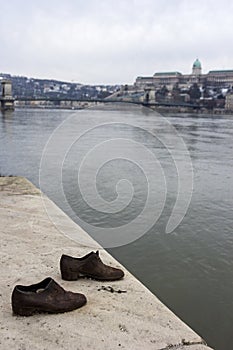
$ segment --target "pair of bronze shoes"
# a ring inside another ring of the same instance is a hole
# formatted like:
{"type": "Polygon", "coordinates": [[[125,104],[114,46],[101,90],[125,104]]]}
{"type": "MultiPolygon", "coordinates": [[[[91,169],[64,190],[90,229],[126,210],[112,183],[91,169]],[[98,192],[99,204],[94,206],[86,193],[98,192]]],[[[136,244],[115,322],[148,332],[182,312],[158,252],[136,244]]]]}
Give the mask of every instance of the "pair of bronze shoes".
{"type": "MultiPolygon", "coordinates": [[[[26,316],[30,316],[36,313],[44,312],[53,313],[60,313],[74,310],[85,305],[87,301],[85,295],[64,290],[61,286],[50,277],[49,277],[38,283],[27,286],[19,285],[15,286],[12,295],[12,307],[14,315],[26,316]]],[[[76,258],[66,255],[62,255],[60,262],[60,267],[62,279],[70,281],[74,281],[83,276],[99,280],[111,281],[123,278],[124,272],[120,269],[108,266],[103,263],[99,256],[99,251],[95,252],[92,252],[80,258],[76,258]]]]}

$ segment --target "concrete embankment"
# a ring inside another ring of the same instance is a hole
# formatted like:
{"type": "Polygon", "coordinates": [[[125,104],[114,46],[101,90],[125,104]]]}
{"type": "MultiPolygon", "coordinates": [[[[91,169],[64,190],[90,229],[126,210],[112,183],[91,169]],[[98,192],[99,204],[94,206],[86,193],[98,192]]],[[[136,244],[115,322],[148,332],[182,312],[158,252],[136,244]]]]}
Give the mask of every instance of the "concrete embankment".
{"type": "MultiPolygon", "coordinates": [[[[93,246],[99,247],[86,233],[60,210],[53,202],[46,198],[46,207],[51,209],[66,232],[75,230],[80,239],[78,243],[64,236],[49,219],[43,205],[40,191],[24,178],[16,177],[1,177],[0,182],[0,221],[1,257],[0,274],[1,282],[0,291],[1,301],[0,324],[1,333],[0,342],[0,349],[35,350],[70,349],[68,350],[105,349],[111,350],[118,349],[136,350],[149,349],[159,350],[172,349],[205,350],[209,349],[201,338],[166,307],[146,288],[123,267],[126,276],[123,280],[114,282],[99,282],[88,279],[82,279],[72,282],[62,280],[59,271],[59,260],[62,253],[74,256],[81,256],[93,250],[93,246]],[[68,313],[54,315],[50,314],[39,314],[29,317],[13,316],[11,308],[11,293],[16,283],[25,285],[39,282],[47,276],[52,276],[64,289],[85,294],[89,302],[82,308],[68,313]],[[120,290],[126,293],[109,292],[109,286],[115,291],[120,290]]],[[[100,256],[104,262],[116,267],[122,266],[104,250],[100,248],[100,256]]]]}

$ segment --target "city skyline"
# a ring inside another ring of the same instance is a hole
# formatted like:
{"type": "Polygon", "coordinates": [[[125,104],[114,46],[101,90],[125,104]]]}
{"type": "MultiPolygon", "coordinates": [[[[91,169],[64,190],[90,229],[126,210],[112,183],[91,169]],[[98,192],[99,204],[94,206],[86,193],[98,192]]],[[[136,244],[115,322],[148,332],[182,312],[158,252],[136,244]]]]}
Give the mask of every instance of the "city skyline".
{"type": "Polygon", "coordinates": [[[164,3],[152,0],[138,1],[89,0],[84,2],[71,0],[67,3],[51,0],[50,2],[43,0],[39,3],[27,3],[22,12],[22,1],[14,0],[7,2],[0,0],[1,7],[0,22],[0,36],[1,58],[0,72],[37,78],[45,78],[89,84],[132,84],[137,76],[152,76],[155,72],[166,71],[178,71],[186,74],[190,72],[193,61],[197,57],[201,60],[203,73],[217,69],[233,69],[232,59],[233,49],[230,44],[233,39],[231,28],[233,4],[228,0],[223,0],[220,5],[211,0],[190,2],[183,0],[177,0],[164,3]]]}

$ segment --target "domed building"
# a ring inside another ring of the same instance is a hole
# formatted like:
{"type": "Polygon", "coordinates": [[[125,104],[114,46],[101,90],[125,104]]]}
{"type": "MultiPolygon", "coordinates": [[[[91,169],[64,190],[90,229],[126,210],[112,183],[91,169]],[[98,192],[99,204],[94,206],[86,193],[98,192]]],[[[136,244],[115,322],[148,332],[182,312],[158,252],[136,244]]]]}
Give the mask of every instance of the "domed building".
{"type": "Polygon", "coordinates": [[[139,89],[158,89],[166,86],[170,92],[173,89],[174,85],[178,85],[182,89],[187,89],[195,83],[200,86],[204,84],[212,88],[216,87],[227,88],[233,88],[233,70],[211,70],[206,74],[202,74],[202,67],[201,63],[198,58],[194,62],[192,66],[192,74],[183,74],[177,71],[160,72],[156,72],[153,76],[141,76],[137,77],[134,84],[134,88],[139,89]]]}
{"type": "Polygon", "coordinates": [[[200,75],[202,74],[202,70],[201,63],[198,58],[197,58],[193,64],[192,70],[192,74],[195,75],[200,75]]]}

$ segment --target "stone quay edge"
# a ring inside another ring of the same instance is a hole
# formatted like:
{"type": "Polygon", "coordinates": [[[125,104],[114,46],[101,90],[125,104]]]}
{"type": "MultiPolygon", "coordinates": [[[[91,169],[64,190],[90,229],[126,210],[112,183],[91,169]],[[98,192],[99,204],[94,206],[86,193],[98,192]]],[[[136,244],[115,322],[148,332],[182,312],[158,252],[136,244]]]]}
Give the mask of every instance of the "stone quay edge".
{"type": "Polygon", "coordinates": [[[199,335],[190,328],[173,313],[154,295],[119,263],[102,248],[80,227],[72,221],[69,217],[27,180],[21,177],[0,177],[0,219],[1,257],[0,290],[1,300],[0,327],[1,331],[0,344],[0,349],[35,350],[58,350],[63,349],[76,350],[97,349],[158,350],[172,349],[205,350],[210,349],[199,335]],[[83,308],[62,314],[39,314],[29,317],[12,316],[11,295],[13,288],[16,284],[29,285],[40,281],[49,275],[65,289],[85,294],[88,301],[83,308]],[[86,254],[95,249],[99,249],[102,260],[109,265],[121,268],[126,272],[123,280],[112,282],[100,282],[88,279],[82,279],[72,282],[62,280],[59,271],[59,261],[62,253],[78,257],[86,254]],[[56,227],[49,218],[42,201],[46,201],[46,206],[56,217],[56,227]],[[58,228],[59,224],[63,231],[71,233],[73,239],[66,237],[58,228]],[[112,293],[108,291],[109,286],[114,290],[123,290],[127,293],[112,293]]]}

